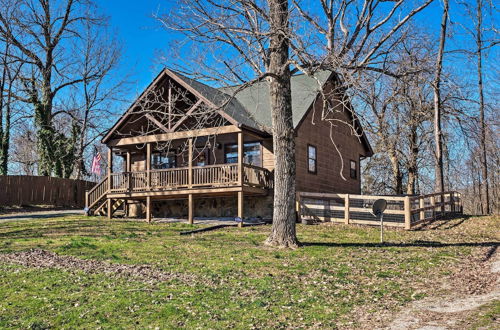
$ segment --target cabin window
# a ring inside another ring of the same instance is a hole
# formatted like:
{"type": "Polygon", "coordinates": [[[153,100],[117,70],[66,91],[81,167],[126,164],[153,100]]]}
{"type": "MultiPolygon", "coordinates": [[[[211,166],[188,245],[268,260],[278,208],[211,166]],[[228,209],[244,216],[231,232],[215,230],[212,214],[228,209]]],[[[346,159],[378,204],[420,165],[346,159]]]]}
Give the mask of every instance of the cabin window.
{"type": "Polygon", "coordinates": [[[357,162],[353,160],[351,160],[350,163],[350,177],[353,179],[357,179],[357,162]]]}
{"type": "Polygon", "coordinates": [[[167,152],[157,152],[153,153],[152,158],[152,168],[155,169],[162,169],[175,168],[176,166],[176,159],[175,152],[171,151],[167,152]]]}
{"type": "Polygon", "coordinates": [[[317,149],[315,146],[309,145],[308,146],[308,151],[307,155],[308,159],[308,172],[316,174],[317,172],[317,149]]]}
{"type": "MultiPolygon", "coordinates": [[[[243,162],[247,164],[258,166],[262,166],[261,147],[260,142],[250,142],[248,143],[244,143],[244,148],[243,162]]],[[[237,163],[238,159],[238,144],[226,144],[225,147],[225,163],[237,163]]]]}

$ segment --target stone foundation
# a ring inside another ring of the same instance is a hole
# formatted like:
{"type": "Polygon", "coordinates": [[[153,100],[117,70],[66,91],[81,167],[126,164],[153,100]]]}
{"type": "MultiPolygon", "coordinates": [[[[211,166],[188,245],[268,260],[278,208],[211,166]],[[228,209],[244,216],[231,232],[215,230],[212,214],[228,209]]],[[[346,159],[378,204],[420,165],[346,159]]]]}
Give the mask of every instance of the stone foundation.
{"type": "MultiPolygon", "coordinates": [[[[237,196],[232,197],[197,198],[194,194],[194,217],[237,217],[237,196]]],[[[244,196],[244,218],[251,218],[272,219],[273,201],[271,192],[268,196],[244,196]]],[[[187,199],[182,199],[178,200],[153,200],[152,210],[153,216],[159,218],[187,218],[188,210],[188,203],[187,199]]]]}

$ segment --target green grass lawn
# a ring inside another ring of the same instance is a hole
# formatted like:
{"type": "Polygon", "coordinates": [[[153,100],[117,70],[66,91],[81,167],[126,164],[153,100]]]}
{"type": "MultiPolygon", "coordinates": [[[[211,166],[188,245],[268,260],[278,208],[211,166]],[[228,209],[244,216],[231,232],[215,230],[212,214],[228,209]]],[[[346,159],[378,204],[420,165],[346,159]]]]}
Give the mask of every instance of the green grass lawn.
{"type": "MultiPolygon", "coordinates": [[[[36,268],[0,263],[0,327],[41,328],[99,328],[178,328],[224,328],[315,327],[319,328],[356,327],[371,313],[393,313],[409,302],[431,295],[445,294],[447,289],[441,284],[452,277],[459,264],[468,257],[498,244],[500,219],[496,217],[464,218],[438,222],[421,231],[385,231],[385,239],[392,244],[384,246],[378,245],[379,233],[377,228],[338,225],[298,226],[298,236],[304,247],[294,250],[278,250],[261,245],[271,226],[224,229],[190,236],[180,236],[179,232],[196,227],[185,224],[161,224],[79,217],[72,217],[0,223],[0,253],[28,250],[34,248],[52,251],[60,255],[68,255],[120,264],[147,264],[175,274],[170,281],[145,281],[139,278],[99,273],[88,273],[73,269],[36,268]]],[[[490,308],[498,310],[498,303],[490,308]]]]}

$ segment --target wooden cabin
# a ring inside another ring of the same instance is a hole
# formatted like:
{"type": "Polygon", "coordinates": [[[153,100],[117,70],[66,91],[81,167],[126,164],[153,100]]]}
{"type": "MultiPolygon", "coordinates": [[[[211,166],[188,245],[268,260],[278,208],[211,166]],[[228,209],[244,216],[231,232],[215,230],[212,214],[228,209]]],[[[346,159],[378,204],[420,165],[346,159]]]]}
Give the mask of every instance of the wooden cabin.
{"type": "MultiPolygon", "coordinates": [[[[237,86],[217,89],[165,68],[106,134],[102,141],[108,148],[108,169],[106,177],[86,194],[87,213],[111,216],[122,205],[128,216],[144,214],[148,222],[153,217],[181,217],[193,222],[193,217],[205,217],[272,218],[273,202],[273,170],[274,162],[268,82],[260,82],[247,87],[237,86]],[[116,159],[121,159],[123,165],[118,168],[116,159]]],[[[324,71],[313,76],[297,75],[292,77],[293,122],[296,133],[297,191],[333,193],[360,193],[360,159],[373,155],[371,147],[350,104],[337,95],[327,92],[338,82],[336,74],[324,71]]]]}

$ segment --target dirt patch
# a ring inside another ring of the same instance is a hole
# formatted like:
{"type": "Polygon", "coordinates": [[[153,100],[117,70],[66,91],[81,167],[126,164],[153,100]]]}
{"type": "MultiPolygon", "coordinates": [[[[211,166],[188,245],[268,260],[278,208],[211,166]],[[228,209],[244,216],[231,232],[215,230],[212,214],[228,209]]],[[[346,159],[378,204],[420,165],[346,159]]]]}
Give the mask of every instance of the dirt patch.
{"type": "Polygon", "coordinates": [[[0,254],[0,263],[16,264],[28,267],[39,268],[53,268],[70,271],[82,271],[93,274],[103,273],[121,277],[132,278],[150,283],[160,282],[161,281],[180,280],[188,284],[193,284],[193,275],[166,272],[148,265],[138,265],[116,264],[95,260],[86,260],[71,256],[63,256],[49,251],[38,249],[33,249],[26,251],[9,253],[7,254],[0,254]]]}
{"type": "Polygon", "coordinates": [[[445,278],[444,281],[454,295],[428,298],[421,301],[416,301],[399,313],[386,328],[391,329],[461,329],[464,321],[477,309],[500,298],[500,280],[499,271],[500,255],[495,247],[487,249],[481,249],[480,253],[466,259],[451,276],[445,278]]]}
{"type": "Polygon", "coordinates": [[[479,249],[477,253],[465,259],[465,261],[459,265],[452,275],[448,277],[448,281],[451,285],[454,292],[458,295],[479,295],[491,292],[494,288],[499,286],[499,273],[496,265],[500,260],[500,255],[497,250],[497,246],[479,249]]]}

